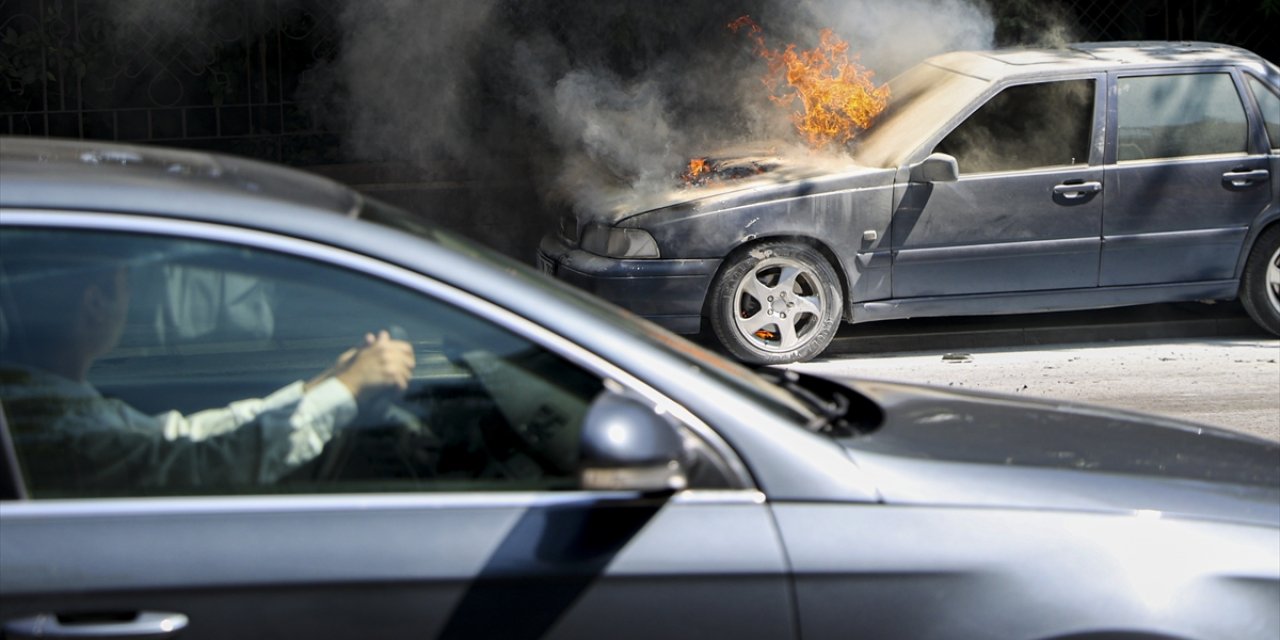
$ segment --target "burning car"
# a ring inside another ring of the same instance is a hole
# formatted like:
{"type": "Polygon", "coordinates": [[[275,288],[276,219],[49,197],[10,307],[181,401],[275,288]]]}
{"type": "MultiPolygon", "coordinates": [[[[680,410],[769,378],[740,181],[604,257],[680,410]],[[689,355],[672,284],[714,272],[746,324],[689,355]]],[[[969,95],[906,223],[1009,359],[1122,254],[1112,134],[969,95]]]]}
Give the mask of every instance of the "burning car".
{"type": "Polygon", "coordinates": [[[824,351],[842,320],[853,323],[906,317],[1022,313],[1239,297],[1252,317],[1267,330],[1280,334],[1280,179],[1280,67],[1240,48],[1204,43],[1081,43],[1060,49],[1016,49],[949,53],[926,60],[888,82],[885,110],[844,148],[850,154],[782,153],[772,150],[706,156],[673,173],[669,191],[633,195],[613,206],[569,212],[541,242],[538,257],[543,270],[683,334],[710,328],[729,353],[742,360],[763,364],[807,360],[824,351]]]}

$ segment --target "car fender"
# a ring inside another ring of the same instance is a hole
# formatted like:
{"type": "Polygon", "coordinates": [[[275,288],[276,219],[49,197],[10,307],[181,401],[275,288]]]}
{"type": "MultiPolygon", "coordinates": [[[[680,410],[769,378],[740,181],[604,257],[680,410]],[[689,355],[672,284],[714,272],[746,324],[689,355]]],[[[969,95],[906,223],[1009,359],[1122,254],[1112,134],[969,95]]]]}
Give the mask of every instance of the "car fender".
{"type": "Polygon", "coordinates": [[[842,283],[848,301],[867,299],[874,291],[888,286],[888,234],[892,205],[892,172],[886,171],[880,184],[835,190],[819,190],[793,189],[761,195],[767,198],[722,208],[720,202],[698,202],[654,211],[629,219],[624,226],[644,228],[654,236],[664,258],[700,258],[725,256],[768,239],[795,239],[820,248],[841,275],[842,283]]]}

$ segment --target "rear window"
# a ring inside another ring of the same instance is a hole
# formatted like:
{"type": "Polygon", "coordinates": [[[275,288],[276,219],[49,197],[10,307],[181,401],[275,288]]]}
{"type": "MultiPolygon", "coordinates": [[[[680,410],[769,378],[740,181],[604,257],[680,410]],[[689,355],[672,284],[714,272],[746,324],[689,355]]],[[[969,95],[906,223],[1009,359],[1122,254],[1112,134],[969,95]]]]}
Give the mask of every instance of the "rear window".
{"type": "Polygon", "coordinates": [[[1280,95],[1273,89],[1260,80],[1252,76],[1246,76],[1253,93],[1258,102],[1263,118],[1271,150],[1280,149],[1280,95]]]}

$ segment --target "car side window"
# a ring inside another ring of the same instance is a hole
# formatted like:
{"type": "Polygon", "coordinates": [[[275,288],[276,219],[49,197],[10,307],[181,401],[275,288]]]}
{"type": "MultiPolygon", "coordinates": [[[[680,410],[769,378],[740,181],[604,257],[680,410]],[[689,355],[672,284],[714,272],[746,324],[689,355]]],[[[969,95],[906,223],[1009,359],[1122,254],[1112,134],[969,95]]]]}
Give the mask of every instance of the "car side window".
{"type": "Polygon", "coordinates": [[[58,230],[6,229],[0,239],[0,285],[6,329],[0,369],[0,398],[30,494],[35,498],[114,496],[428,490],[534,490],[576,488],[578,433],[585,411],[604,386],[597,375],[481,316],[429,295],[351,270],[293,256],[227,244],[152,236],[58,230]]]}
{"type": "Polygon", "coordinates": [[[1280,94],[1257,78],[1250,75],[1245,75],[1260,108],[1269,140],[1269,145],[1272,150],[1280,149],[1280,94]]]}
{"type": "Polygon", "coordinates": [[[1095,80],[1082,79],[1018,85],[1003,89],[945,137],[933,151],[955,156],[962,174],[1023,170],[1088,163],[1094,108],[1095,80]]]}
{"type": "Polygon", "coordinates": [[[1117,79],[1117,160],[1122,161],[1143,160],[1229,153],[1241,153],[1247,150],[1248,127],[1243,103],[1230,74],[1223,72],[1171,75],[1123,77],[1117,79]]]}

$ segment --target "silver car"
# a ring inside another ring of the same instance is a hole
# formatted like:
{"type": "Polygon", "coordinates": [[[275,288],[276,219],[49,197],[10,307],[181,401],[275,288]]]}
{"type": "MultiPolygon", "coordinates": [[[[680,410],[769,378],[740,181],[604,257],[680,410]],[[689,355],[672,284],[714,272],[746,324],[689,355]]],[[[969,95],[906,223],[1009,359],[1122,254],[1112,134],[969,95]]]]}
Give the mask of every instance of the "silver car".
{"type": "Polygon", "coordinates": [[[324,179],[250,161],[153,148],[12,138],[0,140],[0,624],[6,637],[427,638],[1277,638],[1280,622],[1280,445],[1199,426],[1095,408],[911,386],[744,369],[640,319],[324,179]],[[370,353],[385,374],[411,361],[411,373],[367,393],[343,381],[370,353]]]}

